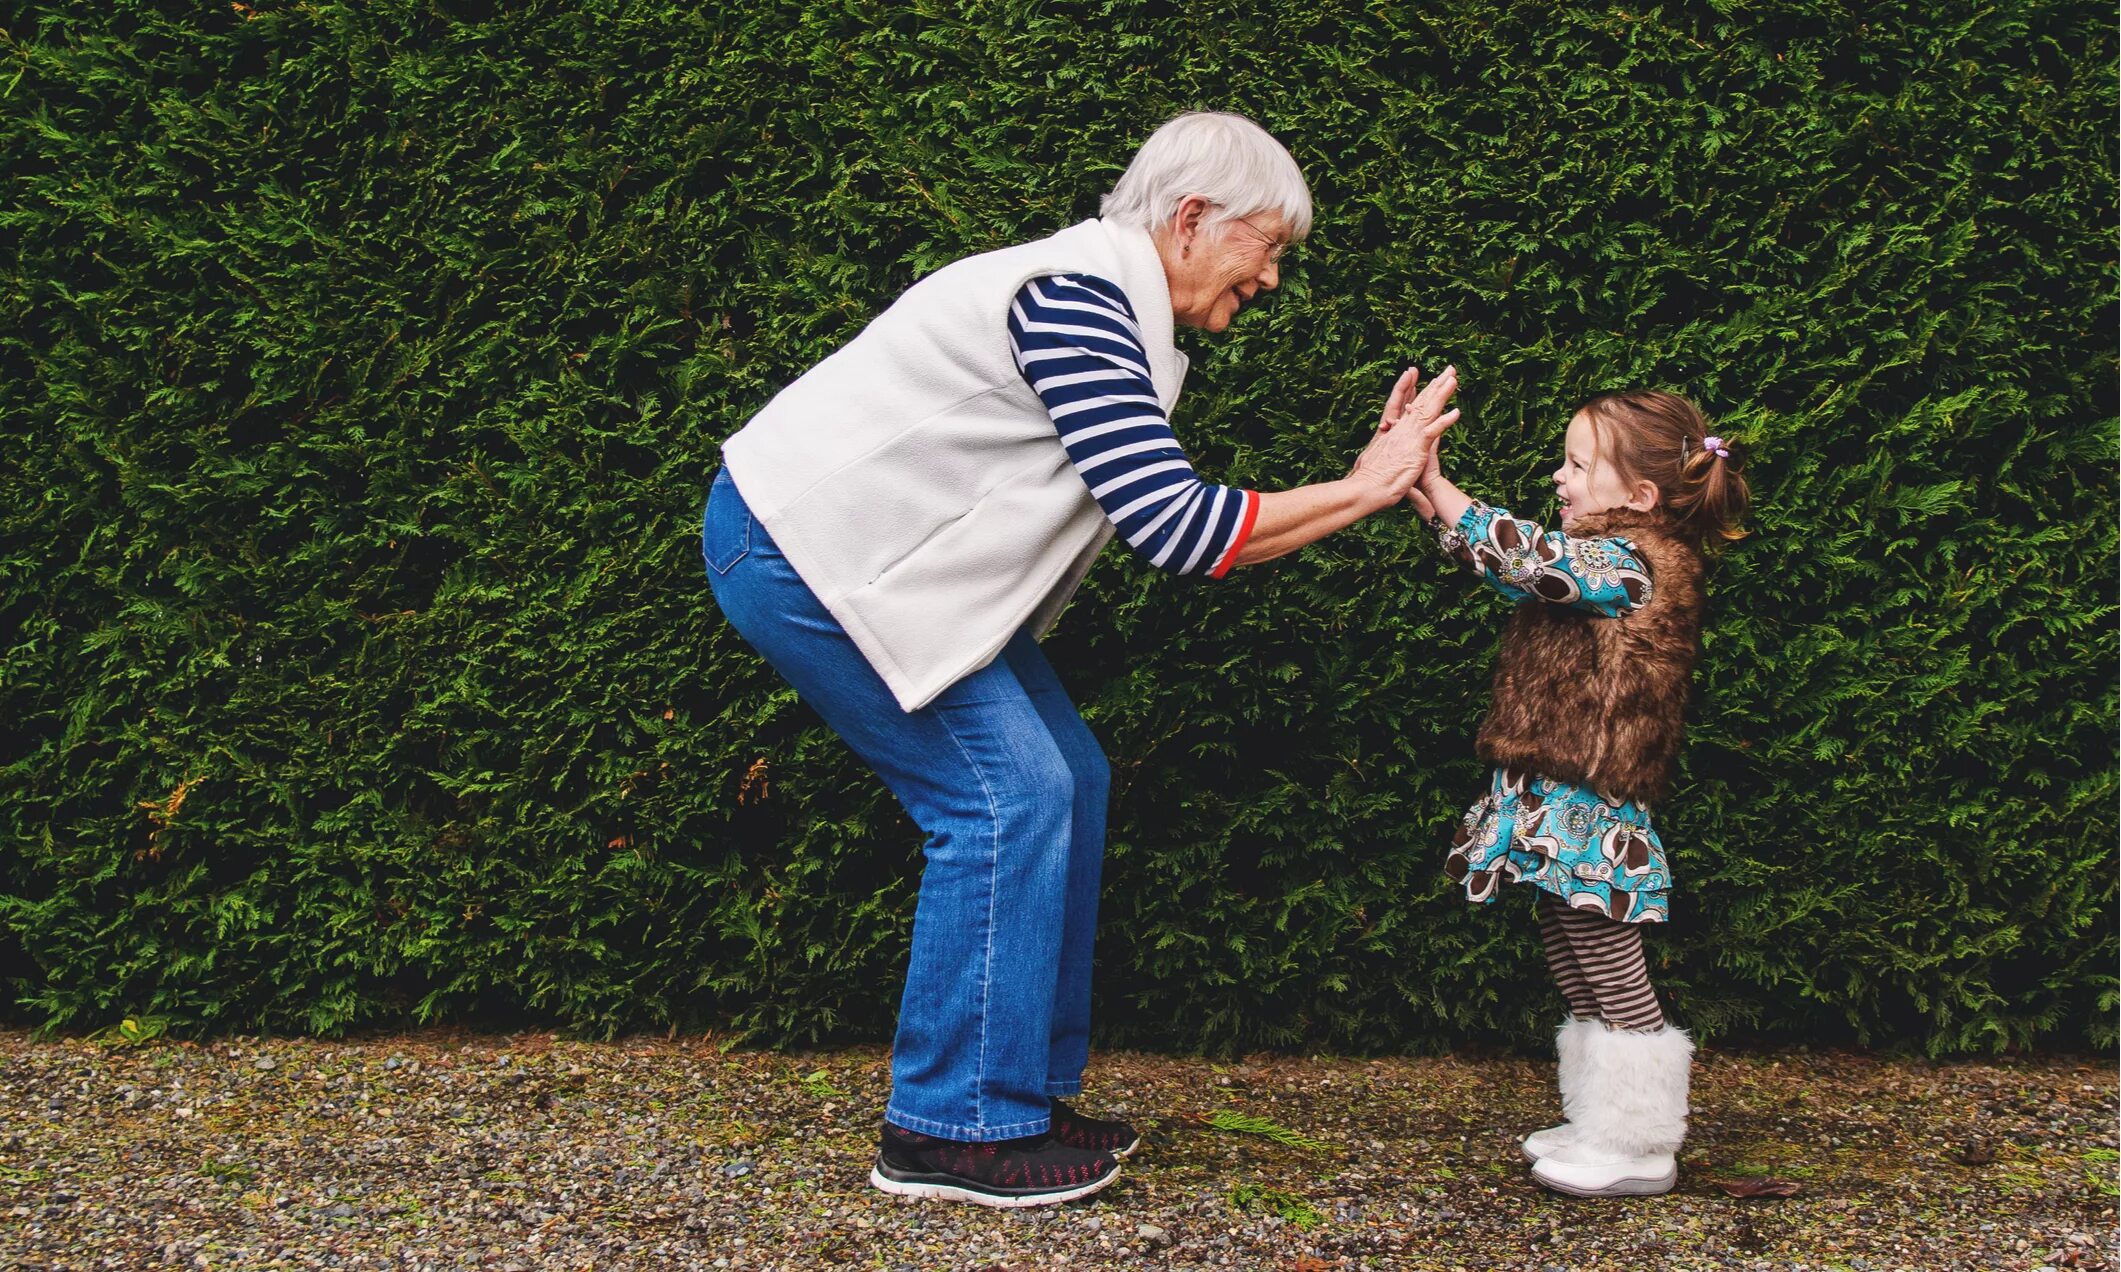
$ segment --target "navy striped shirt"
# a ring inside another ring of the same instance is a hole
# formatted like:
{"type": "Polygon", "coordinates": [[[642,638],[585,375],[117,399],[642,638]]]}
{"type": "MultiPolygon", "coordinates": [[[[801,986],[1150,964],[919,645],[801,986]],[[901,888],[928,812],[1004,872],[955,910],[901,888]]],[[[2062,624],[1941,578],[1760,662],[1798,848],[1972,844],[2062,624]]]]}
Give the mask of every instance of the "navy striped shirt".
{"type": "Polygon", "coordinates": [[[1017,366],[1050,413],[1072,464],[1122,538],[1157,567],[1174,573],[1224,577],[1251,533],[1260,507],[1257,492],[1205,483],[1197,476],[1158,402],[1135,314],[1124,293],[1114,284],[1089,274],[1043,276],[1026,284],[1012,302],[1008,326],[1017,366]]]}

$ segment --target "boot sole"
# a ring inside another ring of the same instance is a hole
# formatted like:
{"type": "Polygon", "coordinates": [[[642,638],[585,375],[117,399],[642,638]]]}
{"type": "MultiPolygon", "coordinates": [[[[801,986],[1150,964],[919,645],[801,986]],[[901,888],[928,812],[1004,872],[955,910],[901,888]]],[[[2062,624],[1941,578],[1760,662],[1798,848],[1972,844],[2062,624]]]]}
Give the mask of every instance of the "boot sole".
{"type": "Polygon", "coordinates": [[[1534,1171],[1534,1179],[1548,1189],[1582,1198],[1595,1198],[1662,1195],[1669,1192],[1676,1185],[1677,1175],[1676,1169],[1660,1177],[1630,1177],[1617,1180],[1600,1189],[1586,1189],[1547,1177],[1534,1171]]]}
{"type": "Polygon", "coordinates": [[[1111,1171],[1090,1183],[1066,1190],[1017,1193],[996,1193],[965,1185],[956,1176],[907,1174],[900,1178],[888,1177],[880,1164],[872,1168],[870,1183],[879,1190],[892,1195],[967,1202],[988,1207],[1014,1209],[1051,1205],[1078,1199],[1099,1192],[1118,1178],[1121,1169],[1115,1164],[1111,1171]]]}

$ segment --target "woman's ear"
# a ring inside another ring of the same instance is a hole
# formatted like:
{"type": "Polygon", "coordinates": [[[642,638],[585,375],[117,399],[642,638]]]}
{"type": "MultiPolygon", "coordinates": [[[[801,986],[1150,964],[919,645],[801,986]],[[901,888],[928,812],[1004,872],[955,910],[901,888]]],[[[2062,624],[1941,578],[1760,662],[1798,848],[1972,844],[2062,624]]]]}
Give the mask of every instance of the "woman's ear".
{"type": "Polygon", "coordinates": [[[1640,480],[1634,483],[1625,506],[1631,509],[1645,512],[1650,511],[1657,507],[1661,500],[1661,492],[1655,484],[1645,480],[1640,480]]]}
{"type": "Polygon", "coordinates": [[[1200,233],[1203,220],[1210,207],[1210,202],[1201,195],[1189,194],[1182,198],[1175,210],[1173,222],[1176,241],[1183,251],[1188,251],[1200,233]]]}

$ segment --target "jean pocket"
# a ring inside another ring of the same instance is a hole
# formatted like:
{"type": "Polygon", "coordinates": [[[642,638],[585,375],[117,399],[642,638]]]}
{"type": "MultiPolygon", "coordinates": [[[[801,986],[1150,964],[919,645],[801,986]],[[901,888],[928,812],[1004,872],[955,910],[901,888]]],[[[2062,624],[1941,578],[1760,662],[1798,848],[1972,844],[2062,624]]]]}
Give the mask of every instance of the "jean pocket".
{"type": "Polygon", "coordinates": [[[735,494],[733,485],[717,482],[717,488],[711,493],[706,512],[703,536],[703,553],[706,563],[715,573],[725,575],[750,552],[754,518],[735,494]]]}

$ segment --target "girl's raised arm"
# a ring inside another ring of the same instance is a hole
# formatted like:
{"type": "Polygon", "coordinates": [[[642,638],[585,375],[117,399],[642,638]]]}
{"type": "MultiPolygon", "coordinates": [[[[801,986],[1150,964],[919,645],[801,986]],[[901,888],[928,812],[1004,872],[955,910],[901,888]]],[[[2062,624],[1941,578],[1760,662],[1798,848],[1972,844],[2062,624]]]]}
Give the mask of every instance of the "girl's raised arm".
{"type": "Polygon", "coordinates": [[[1476,500],[1468,500],[1456,523],[1436,521],[1440,544],[1455,559],[1478,574],[1497,591],[1512,600],[1564,605],[1604,617],[1620,617],[1648,602],[1653,591],[1649,569],[1629,541],[1621,537],[1579,538],[1551,530],[1476,500]]]}

